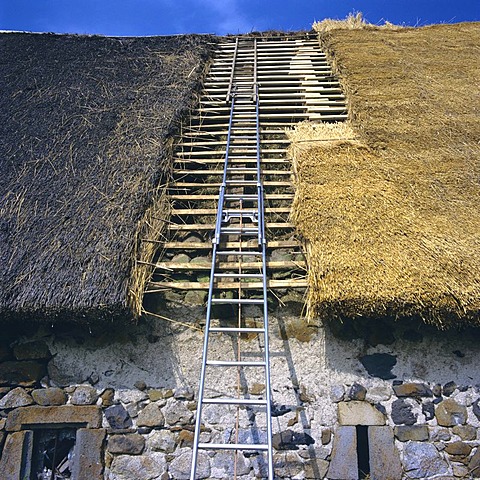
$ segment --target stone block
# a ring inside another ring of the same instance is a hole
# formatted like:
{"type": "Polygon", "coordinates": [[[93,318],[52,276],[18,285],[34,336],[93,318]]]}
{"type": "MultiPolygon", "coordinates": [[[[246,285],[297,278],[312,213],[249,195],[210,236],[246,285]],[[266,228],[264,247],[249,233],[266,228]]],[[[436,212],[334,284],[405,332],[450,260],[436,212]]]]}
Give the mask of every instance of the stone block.
{"type": "Polygon", "coordinates": [[[115,430],[121,430],[132,427],[133,423],[127,411],[123,406],[119,404],[120,405],[113,405],[109,407],[105,410],[105,416],[111,428],[115,430]]]}
{"type": "Polygon", "coordinates": [[[447,473],[448,469],[448,465],[434,445],[424,442],[412,442],[406,442],[404,449],[403,462],[404,468],[407,473],[409,478],[423,479],[430,478],[447,473]]]}
{"type": "Polygon", "coordinates": [[[427,425],[407,425],[403,426],[396,426],[394,430],[396,438],[401,442],[412,441],[425,441],[429,439],[429,433],[427,425]]]}
{"type": "Polygon", "coordinates": [[[103,476],[104,466],[103,462],[104,454],[104,444],[106,433],[106,429],[86,429],[82,428],[77,430],[76,437],[75,451],[74,452],[75,458],[72,469],[72,477],[76,480],[103,480],[103,476]]]}
{"type": "Polygon", "coordinates": [[[395,394],[399,397],[432,397],[433,394],[429,387],[424,384],[420,383],[406,383],[399,385],[394,385],[393,388],[395,394]]]}
{"type": "Polygon", "coordinates": [[[402,478],[402,466],[400,461],[399,454],[395,446],[393,431],[389,426],[373,426],[368,428],[369,451],[370,463],[370,476],[372,480],[396,480],[402,478]]]}
{"type": "Polygon", "coordinates": [[[461,441],[456,441],[446,445],[445,451],[449,454],[451,455],[464,456],[468,456],[473,448],[471,446],[461,441]]]}
{"type": "Polygon", "coordinates": [[[455,425],[452,430],[454,434],[458,435],[462,440],[467,441],[472,441],[476,439],[477,433],[477,429],[474,427],[470,425],[455,425]]]}
{"type": "Polygon", "coordinates": [[[44,364],[33,361],[8,361],[6,362],[0,363],[0,386],[7,385],[29,386],[33,386],[43,378],[46,374],[46,367],[44,364]]]}
{"type": "Polygon", "coordinates": [[[396,400],[392,403],[392,412],[391,414],[393,422],[398,425],[401,424],[411,425],[415,424],[417,419],[416,415],[412,412],[412,407],[405,399],[401,398],[396,400]]]}
{"type": "Polygon", "coordinates": [[[165,413],[165,419],[168,424],[172,426],[175,425],[186,425],[190,424],[193,418],[193,412],[188,409],[183,402],[179,402],[177,401],[168,406],[165,413]]]}
{"type": "Polygon", "coordinates": [[[442,426],[449,427],[457,425],[462,425],[466,423],[468,415],[466,407],[458,404],[455,400],[451,399],[446,399],[438,405],[435,411],[435,414],[438,424],[442,426]]]}
{"type": "Polygon", "coordinates": [[[123,454],[138,455],[142,453],[145,447],[145,438],[141,435],[133,433],[135,434],[114,435],[110,436],[108,442],[108,452],[115,454],[123,454]]]}
{"type": "Polygon", "coordinates": [[[65,393],[62,389],[53,387],[51,388],[37,389],[32,391],[32,396],[36,403],[42,406],[56,406],[63,405],[67,402],[67,397],[65,393]]]}
{"type": "Polygon", "coordinates": [[[477,447],[477,449],[475,453],[471,458],[468,465],[468,468],[471,473],[473,478],[480,478],[480,447],[477,447]]]}
{"type": "Polygon", "coordinates": [[[332,480],[356,480],[358,476],[357,443],[356,434],[356,428],[353,426],[340,426],[335,430],[331,460],[327,475],[328,478],[332,480]]]}
{"type": "Polygon", "coordinates": [[[25,407],[11,411],[7,418],[6,431],[17,431],[26,426],[33,425],[51,424],[62,425],[73,425],[82,426],[88,428],[100,428],[102,424],[102,413],[100,408],[96,406],[77,406],[66,405],[62,406],[51,406],[47,407],[39,406],[31,406],[25,407]]]}
{"type": "Polygon", "coordinates": [[[4,397],[0,399],[0,409],[11,409],[28,406],[33,404],[34,402],[31,396],[21,387],[17,387],[7,393],[4,397]]]}
{"type": "Polygon", "coordinates": [[[0,470],[2,480],[22,480],[30,478],[31,468],[31,460],[33,444],[33,431],[25,430],[24,431],[11,433],[7,436],[0,461],[0,470]]]}
{"type": "Polygon", "coordinates": [[[126,455],[120,455],[115,457],[111,466],[110,470],[114,475],[115,480],[141,480],[164,479],[162,475],[166,470],[166,464],[165,455],[157,452],[153,452],[148,455],[140,455],[136,456],[126,455]]]}
{"type": "Polygon", "coordinates": [[[385,416],[373,406],[370,403],[361,401],[352,401],[348,402],[338,402],[338,411],[339,423],[342,425],[367,425],[365,426],[375,425],[380,426],[385,425],[385,416]]]}
{"type": "Polygon", "coordinates": [[[173,434],[168,430],[160,430],[152,433],[148,440],[148,445],[151,450],[156,451],[167,453],[172,453],[175,451],[176,445],[173,434]]]}
{"type": "MultiPolygon", "coordinates": [[[[192,453],[190,449],[186,449],[172,461],[169,467],[169,473],[177,480],[189,480],[190,478],[192,453]]],[[[209,478],[211,472],[208,454],[200,451],[197,458],[196,477],[198,479],[204,479],[209,478]]]]}
{"type": "Polygon", "coordinates": [[[150,427],[154,428],[163,427],[165,423],[165,418],[159,406],[155,403],[151,403],[146,406],[139,414],[137,420],[137,427],[150,427]]]}
{"type": "Polygon", "coordinates": [[[71,400],[72,405],[93,405],[97,402],[98,398],[98,394],[95,388],[89,385],[79,385],[75,390],[72,395],[71,400]]]}

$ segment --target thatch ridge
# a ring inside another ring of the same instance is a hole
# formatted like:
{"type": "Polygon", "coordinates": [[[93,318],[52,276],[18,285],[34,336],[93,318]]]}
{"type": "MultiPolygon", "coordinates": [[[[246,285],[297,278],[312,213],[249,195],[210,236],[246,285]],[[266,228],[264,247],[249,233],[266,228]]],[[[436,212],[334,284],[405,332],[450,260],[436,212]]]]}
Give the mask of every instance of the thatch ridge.
{"type": "Polygon", "coordinates": [[[34,318],[132,318],[139,310],[138,303],[142,288],[138,279],[148,276],[135,270],[136,255],[140,255],[139,234],[151,230],[149,209],[154,203],[161,204],[162,190],[171,167],[168,138],[175,133],[181,119],[192,106],[214,39],[209,36],[189,36],[130,38],[9,33],[0,35],[0,74],[4,80],[0,95],[0,240],[0,319],[30,314],[34,318]]]}
{"type": "Polygon", "coordinates": [[[333,141],[304,142],[311,137],[300,130],[292,136],[298,188],[292,217],[307,243],[310,282],[309,315],[324,318],[390,318],[418,317],[441,328],[464,325],[480,325],[480,188],[480,97],[478,93],[480,34],[479,23],[396,29],[335,29],[320,34],[320,39],[347,93],[352,138],[340,137],[333,141]]]}

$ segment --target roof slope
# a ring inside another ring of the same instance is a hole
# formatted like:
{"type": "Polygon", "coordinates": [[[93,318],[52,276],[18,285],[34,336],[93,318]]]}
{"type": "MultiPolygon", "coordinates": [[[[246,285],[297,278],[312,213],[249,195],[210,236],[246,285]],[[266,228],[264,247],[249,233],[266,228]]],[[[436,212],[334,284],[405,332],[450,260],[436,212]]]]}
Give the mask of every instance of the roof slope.
{"type": "Polygon", "coordinates": [[[98,317],[100,312],[127,317],[132,317],[132,302],[129,291],[138,243],[137,234],[144,227],[145,215],[170,167],[167,139],[177,126],[180,118],[190,107],[209,52],[210,36],[194,36],[135,38],[118,38],[25,34],[2,34],[0,38],[0,75],[4,82],[0,91],[0,297],[0,318],[32,312],[71,318],[98,317]]]}
{"type": "Polygon", "coordinates": [[[478,84],[480,77],[480,24],[458,24],[433,26],[416,29],[375,28],[334,30],[320,34],[320,40],[334,64],[347,93],[350,117],[349,128],[336,133],[334,129],[307,127],[293,135],[293,140],[316,138],[316,142],[298,142],[294,148],[298,187],[294,216],[298,228],[307,241],[310,271],[309,313],[325,318],[394,317],[417,316],[441,328],[461,324],[480,324],[480,99],[478,84]]]}

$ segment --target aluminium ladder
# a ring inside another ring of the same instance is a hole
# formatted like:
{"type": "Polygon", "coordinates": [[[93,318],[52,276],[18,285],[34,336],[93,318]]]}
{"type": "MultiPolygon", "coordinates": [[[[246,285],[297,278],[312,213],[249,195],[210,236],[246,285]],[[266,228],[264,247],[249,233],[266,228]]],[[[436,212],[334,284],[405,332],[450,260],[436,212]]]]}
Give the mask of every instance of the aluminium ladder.
{"type": "Polygon", "coordinates": [[[212,241],[212,259],[207,306],[205,331],[190,479],[195,480],[199,450],[221,451],[227,450],[235,452],[246,451],[266,456],[267,479],[274,480],[273,465],[270,373],[269,360],[266,255],[265,222],[264,217],[264,194],[261,176],[259,105],[257,74],[257,40],[250,38],[241,39],[236,38],[231,67],[230,79],[225,101],[230,104],[230,113],[222,181],[220,188],[215,229],[212,241]],[[240,391],[240,382],[237,397],[230,396],[206,398],[206,389],[220,386],[207,384],[208,369],[237,369],[238,379],[245,378],[245,369],[256,369],[262,371],[265,387],[264,398],[250,398],[240,391]],[[236,422],[230,430],[235,433],[234,442],[216,443],[204,443],[200,441],[204,405],[218,405],[231,406],[237,409],[236,422]],[[239,412],[242,407],[247,409],[260,409],[266,418],[266,435],[251,435],[250,441],[242,443],[239,439],[239,412]],[[211,337],[223,334],[233,335],[236,342],[235,360],[213,359],[213,352],[208,350],[211,337]],[[258,335],[260,347],[259,359],[253,360],[241,353],[240,340],[244,335],[258,335]],[[237,310],[236,326],[232,326],[227,322],[213,323],[213,310],[221,306],[229,305],[237,310]],[[242,321],[242,308],[249,305],[257,305],[264,315],[260,326],[247,326],[242,321]],[[236,298],[222,296],[216,285],[234,278],[239,285],[236,298]],[[258,273],[247,273],[241,267],[243,257],[256,258],[261,265],[258,273]],[[262,284],[261,290],[253,299],[241,285],[255,279],[262,284]],[[248,248],[232,248],[227,245],[235,242],[241,246],[247,241],[248,248]],[[224,266],[231,262],[233,268],[225,270],[224,266]],[[222,269],[217,265],[222,261],[222,269]]]}

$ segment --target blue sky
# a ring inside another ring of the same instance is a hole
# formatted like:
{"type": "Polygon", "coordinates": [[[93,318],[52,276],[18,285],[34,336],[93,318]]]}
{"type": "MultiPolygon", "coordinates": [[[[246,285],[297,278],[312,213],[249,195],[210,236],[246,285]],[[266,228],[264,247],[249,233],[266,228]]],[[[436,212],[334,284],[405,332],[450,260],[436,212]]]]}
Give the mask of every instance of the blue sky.
{"type": "Polygon", "coordinates": [[[349,12],[361,11],[370,23],[382,23],[384,19],[396,24],[423,25],[435,23],[450,23],[464,21],[480,21],[480,0],[269,0],[0,0],[0,30],[19,30],[43,32],[114,35],[164,35],[188,33],[199,33],[232,34],[273,29],[282,30],[294,30],[309,29],[313,21],[325,18],[344,18],[349,12]]]}

